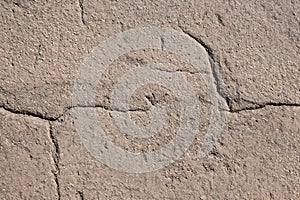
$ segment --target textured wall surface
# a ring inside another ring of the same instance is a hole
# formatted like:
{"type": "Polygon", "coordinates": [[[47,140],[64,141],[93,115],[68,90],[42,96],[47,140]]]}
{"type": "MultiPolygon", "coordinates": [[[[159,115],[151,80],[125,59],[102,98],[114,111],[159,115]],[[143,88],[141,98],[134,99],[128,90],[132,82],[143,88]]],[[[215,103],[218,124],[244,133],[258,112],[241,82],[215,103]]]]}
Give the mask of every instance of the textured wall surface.
{"type": "Polygon", "coordinates": [[[0,2],[0,170],[0,199],[208,199],[300,199],[300,192],[300,55],[300,4],[299,0],[275,1],[264,1],[210,0],[198,1],[168,0],[150,1],[86,0],[64,1],[5,0],[0,2]],[[151,120],[148,111],[158,104],[165,106],[169,117],[160,133],[148,139],[136,139],[128,136],[113,122],[113,112],[121,112],[112,106],[111,93],[114,85],[127,71],[152,63],[162,63],[170,66],[170,72],[159,69],[159,73],[180,74],[190,83],[197,97],[195,103],[201,110],[199,133],[184,154],[168,166],[148,173],[127,173],[113,169],[96,159],[83,143],[80,135],[76,129],[72,110],[77,109],[88,109],[96,113],[109,140],[124,150],[136,153],[154,151],[171,141],[180,125],[180,105],[176,96],[177,92],[158,84],[148,84],[138,89],[133,93],[130,103],[130,117],[138,126],[146,126],[151,120]],[[213,145],[213,149],[204,157],[199,157],[197,153],[204,142],[203,138],[210,125],[212,102],[209,95],[210,89],[204,82],[202,77],[191,65],[179,56],[163,51],[164,40],[160,50],[147,49],[130,52],[113,61],[97,83],[95,101],[93,106],[72,105],[73,86],[84,62],[93,49],[108,38],[128,30],[149,26],[173,29],[195,43],[204,47],[211,60],[213,81],[220,97],[226,104],[222,111],[226,113],[226,120],[219,136],[213,145]]]}

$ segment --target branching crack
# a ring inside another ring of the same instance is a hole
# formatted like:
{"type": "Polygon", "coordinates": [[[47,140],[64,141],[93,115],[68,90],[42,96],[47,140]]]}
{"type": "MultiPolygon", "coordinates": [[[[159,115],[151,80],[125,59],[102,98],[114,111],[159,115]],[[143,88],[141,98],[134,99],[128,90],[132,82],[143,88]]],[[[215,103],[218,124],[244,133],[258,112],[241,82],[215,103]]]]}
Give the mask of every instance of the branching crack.
{"type": "Polygon", "coordinates": [[[80,16],[81,14],[81,20],[84,25],[86,25],[86,22],[84,18],[84,13],[83,0],[77,0],[79,1],[79,5],[81,10],[80,16]]]}
{"type": "Polygon", "coordinates": [[[58,198],[59,200],[61,199],[60,186],[58,177],[60,173],[59,163],[60,159],[60,151],[57,139],[53,131],[51,122],[49,122],[49,126],[50,138],[52,142],[54,150],[54,152],[52,152],[52,156],[55,166],[55,171],[52,172],[54,176],[55,184],[56,182],[56,187],[58,198]]]}
{"type": "MultiPolygon", "coordinates": [[[[60,159],[60,150],[59,146],[58,141],[54,132],[52,122],[57,121],[72,109],[77,108],[100,108],[104,109],[108,111],[127,112],[133,112],[138,111],[147,112],[147,110],[139,108],[133,108],[125,110],[116,108],[111,108],[105,105],[73,105],[69,107],[65,108],[64,112],[60,115],[55,117],[47,116],[44,114],[37,111],[35,112],[24,110],[15,109],[3,104],[4,105],[0,105],[0,108],[11,113],[37,118],[48,121],[49,125],[49,134],[53,147],[52,157],[55,167],[55,171],[52,171],[56,185],[57,194],[59,199],[61,199],[61,191],[59,182],[60,166],[59,167],[60,159]]],[[[300,107],[300,104],[296,103],[274,102],[264,102],[260,103],[249,100],[243,99],[239,99],[245,102],[252,104],[253,105],[242,108],[235,109],[233,108],[225,91],[222,86],[222,82],[217,72],[216,68],[214,64],[215,60],[212,49],[200,39],[192,35],[192,34],[180,27],[183,32],[203,46],[206,50],[209,56],[211,71],[218,94],[225,100],[229,109],[228,112],[234,113],[238,113],[242,111],[261,109],[267,106],[289,106],[300,107]]],[[[85,22],[84,15],[83,0],[78,0],[81,11],[81,20],[84,25],[86,25],[86,20],[85,22]]],[[[193,72],[186,70],[171,70],[163,68],[156,68],[159,70],[169,72],[185,72],[193,74],[198,72],[193,72]]],[[[154,95],[146,97],[152,105],[158,104],[156,99],[154,95]]],[[[84,199],[84,193],[81,191],[77,191],[81,199],[84,199]]],[[[161,45],[162,51],[164,48],[164,41],[161,37],[161,45]]],[[[35,67],[38,58],[37,56],[34,65],[35,67]]],[[[41,46],[39,46],[39,55],[41,46]]],[[[202,73],[208,73],[207,71],[202,73]]]]}
{"type": "Polygon", "coordinates": [[[221,80],[216,70],[215,64],[214,64],[216,60],[214,55],[213,52],[212,48],[199,38],[195,37],[194,35],[187,31],[179,25],[179,27],[182,31],[184,33],[196,41],[205,48],[209,56],[210,65],[212,73],[217,90],[218,94],[225,100],[229,110],[228,111],[232,113],[237,113],[243,111],[260,109],[265,107],[268,106],[292,106],[299,107],[300,105],[300,104],[295,103],[275,102],[268,102],[260,103],[248,100],[242,99],[240,99],[244,101],[253,104],[253,106],[244,107],[244,108],[235,109],[233,108],[228,96],[225,91],[221,80]]]}

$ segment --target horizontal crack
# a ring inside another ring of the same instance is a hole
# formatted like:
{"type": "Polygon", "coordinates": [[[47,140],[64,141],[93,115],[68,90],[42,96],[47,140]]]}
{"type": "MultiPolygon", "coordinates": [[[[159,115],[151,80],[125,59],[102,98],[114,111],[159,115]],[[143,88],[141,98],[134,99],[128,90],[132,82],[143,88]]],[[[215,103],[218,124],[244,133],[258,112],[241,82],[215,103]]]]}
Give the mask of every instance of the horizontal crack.
{"type": "Polygon", "coordinates": [[[150,68],[153,70],[163,71],[161,72],[177,73],[188,73],[193,75],[194,74],[199,74],[199,73],[203,74],[207,74],[210,72],[203,70],[202,71],[194,69],[194,71],[190,70],[192,71],[185,69],[173,69],[162,66],[160,67],[157,66],[155,67],[150,68]]]}
{"type": "MultiPolygon", "coordinates": [[[[113,108],[109,108],[108,106],[104,105],[74,105],[76,106],[71,106],[66,108],[64,112],[58,117],[45,117],[44,115],[35,113],[33,112],[21,110],[21,111],[14,109],[8,108],[5,106],[0,106],[0,108],[4,109],[6,111],[14,114],[18,114],[22,115],[42,119],[40,120],[45,120],[50,122],[57,121],[62,118],[65,114],[67,112],[75,108],[101,108],[108,111],[125,112],[145,112],[149,111],[148,109],[136,108],[125,109],[113,108]]],[[[276,102],[262,102],[262,103],[249,100],[241,99],[244,101],[254,104],[253,106],[249,106],[241,108],[235,109],[231,107],[227,110],[225,110],[225,111],[233,113],[238,113],[242,111],[253,110],[261,109],[267,106],[285,106],[296,107],[300,107],[300,104],[296,103],[276,102]]],[[[207,102],[210,103],[212,102],[207,102]]]]}
{"type": "Polygon", "coordinates": [[[12,113],[17,114],[33,117],[38,118],[44,120],[51,121],[55,121],[59,119],[59,118],[63,116],[62,115],[58,117],[47,117],[40,113],[37,113],[26,110],[19,110],[8,107],[4,105],[0,106],[0,108],[1,108],[7,111],[12,113]]]}
{"type": "Polygon", "coordinates": [[[147,112],[148,110],[149,109],[135,108],[126,109],[112,108],[107,107],[109,106],[101,105],[78,105],[67,107],[62,114],[57,117],[47,117],[42,114],[29,111],[25,110],[18,110],[10,108],[4,105],[3,104],[0,108],[4,109],[6,111],[14,114],[23,115],[25,116],[37,118],[42,120],[51,121],[49,122],[57,121],[62,118],[65,114],[67,112],[75,108],[101,108],[108,111],[125,112],[147,112]]]}
{"type": "Polygon", "coordinates": [[[229,112],[233,113],[237,113],[243,111],[255,110],[264,108],[268,106],[273,106],[278,107],[283,106],[296,107],[300,107],[300,104],[294,103],[277,102],[265,102],[261,103],[252,101],[250,100],[242,99],[243,101],[254,104],[253,106],[248,106],[243,108],[233,109],[235,108],[230,108],[229,112]]]}
{"type": "Polygon", "coordinates": [[[117,108],[109,108],[108,106],[102,105],[94,105],[96,106],[88,105],[77,105],[72,107],[71,108],[71,109],[78,108],[101,108],[108,111],[123,112],[145,112],[149,111],[148,109],[136,108],[123,109],[117,108]]]}

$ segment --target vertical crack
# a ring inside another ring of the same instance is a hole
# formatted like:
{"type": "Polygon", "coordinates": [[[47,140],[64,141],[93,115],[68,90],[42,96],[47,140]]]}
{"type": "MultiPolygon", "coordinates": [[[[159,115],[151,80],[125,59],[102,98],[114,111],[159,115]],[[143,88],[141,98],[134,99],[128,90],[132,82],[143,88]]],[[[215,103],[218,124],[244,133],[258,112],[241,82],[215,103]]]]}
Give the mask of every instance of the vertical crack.
{"type": "Polygon", "coordinates": [[[163,37],[159,38],[161,39],[161,49],[163,52],[164,48],[165,43],[164,45],[165,42],[163,37]]]}
{"type": "Polygon", "coordinates": [[[60,200],[61,199],[60,186],[58,177],[60,173],[59,163],[60,159],[60,151],[57,139],[53,131],[51,122],[49,122],[49,126],[50,138],[52,142],[54,150],[54,152],[52,152],[52,158],[54,162],[55,166],[55,171],[52,171],[56,185],[56,189],[58,197],[58,200],[60,200]]]}
{"type": "Polygon", "coordinates": [[[39,56],[41,55],[41,46],[42,48],[41,42],[38,46],[38,51],[36,55],[35,56],[34,63],[33,66],[35,70],[36,68],[39,60],[39,56]]]}
{"type": "Polygon", "coordinates": [[[228,107],[229,109],[230,107],[230,102],[228,97],[227,96],[223,87],[223,85],[216,71],[216,70],[213,58],[210,56],[209,55],[210,67],[211,65],[212,74],[214,78],[214,80],[218,94],[224,99],[228,107]]]}
{"type": "Polygon", "coordinates": [[[186,34],[197,42],[204,47],[208,54],[210,65],[212,73],[218,94],[224,99],[229,109],[231,108],[229,99],[225,92],[221,79],[220,79],[218,74],[214,63],[215,61],[215,56],[214,56],[212,48],[199,38],[196,37],[187,31],[186,31],[180,26],[178,27],[186,34]]]}
{"type": "Polygon", "coordinates": [[[86,25],[86,22],[84,18],[84,13],[83,0],[77,0],[79,1],[79,5],[81,10],[81,20],[84,25],[86,25]]]}

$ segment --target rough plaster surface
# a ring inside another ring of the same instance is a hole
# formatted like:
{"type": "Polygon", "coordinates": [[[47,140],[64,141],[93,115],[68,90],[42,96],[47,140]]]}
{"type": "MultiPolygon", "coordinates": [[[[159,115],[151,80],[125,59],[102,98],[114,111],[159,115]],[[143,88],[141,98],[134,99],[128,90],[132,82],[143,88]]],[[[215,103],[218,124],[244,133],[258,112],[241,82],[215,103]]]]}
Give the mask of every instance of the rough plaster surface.
{"type": "MultiPolygon", "coordinates": [[[[193,199],[291,199],[297,199],[299,195],[299,142],[299,119],[300,112],[299,108],[268,106],[262,109],[229,114],[225,129],[213,152],[204,159],[199,159],[195,153],[201,141],[196,141],[180,160],[161,170],[143,174],[128,174],[113,170],[103,165],[91,156],[82,145],[78,134],[74,130],[71,116],[67,115],[63,123],[57,123],[53,126],[54,132],[57,137],[61,151],[59,179],[62,199],[79,199],[82,195],[87,199],[108,199],[116,197],[122,197],[126,199],[185,199],[189,197],[193,199]]],[[[105,112],[101,108],[98,112],[105,112]]],[[[140,141],[135,141],[137,146],[140,141]]]]}
{"type": "Polygon", "coordinates": [[[52,154],[55,152],[53,148],[49,127],[49,123],[47,121],[29,116],[14,114],[10,112],[6,111],[1,108],[0,113],[0,161],[0,176],[1,182],[0,199],[54,199],[58,197],[55,180],[54,179],[56,171],[52,154]]]}
{"type": "Polygon", "coordinates": [[[0,199],[103,199],[107,198],[142,199],[200,199],[298,199],[300,194],[299,168],[300,100],[299,17],[300,3],[296,1],[144,1],[33,1],[5,0],[0,3],[0,117],[1,182],[0,199]],[[204,159],[199,159],[196,154],[208,124],[208,112],[211,103],[200,77],[193,73],[193,69],[178,57],[151,50],[128,53],[115,61],[99,82],[99,91],[103,92],[96,97],[98,108],[81,108],[98,110],[100,120],[104,123],[110,139],[123,148],[132,151],[150,151],[167,142],[175,133],[171,131],[178,126],[176,116],[177,105],[173,98],[172,92],[156,85],[150,85],[137,91],[132,98],[132,118],[137,124],[144,125],[148,123],[150,117],[145,112],[157,101],[167,103],[171,118],[169,124],[160,134],[148,141],[131,139],[125,136],[114,126],[109,113],[111,111],[109,95],[111,87],[124,71],[142,64],[154,62],[168,63],[171,67],[184,73],[195,89],[204,112],[199,135],[194,143],[183,157],[166,168],[146,174],[125,174],[108,168],[92,157],[82,144],[73,126],[73,119],[69,114],[72,109],[72,87],[81,64],[91,50],[108,37],[129,29],[150,25],[169,28],[181,31],[197,41],[206,48],[215,65],[216,85],[224,85],[220,93],[227,100],[228,112],[226,124],[213,152],[204,159]],[[163,93],[169,93],[170,99],[164,99],[163,93]],[[153,90],[157,91],[154,99],[152,94],[153,90]]]}

